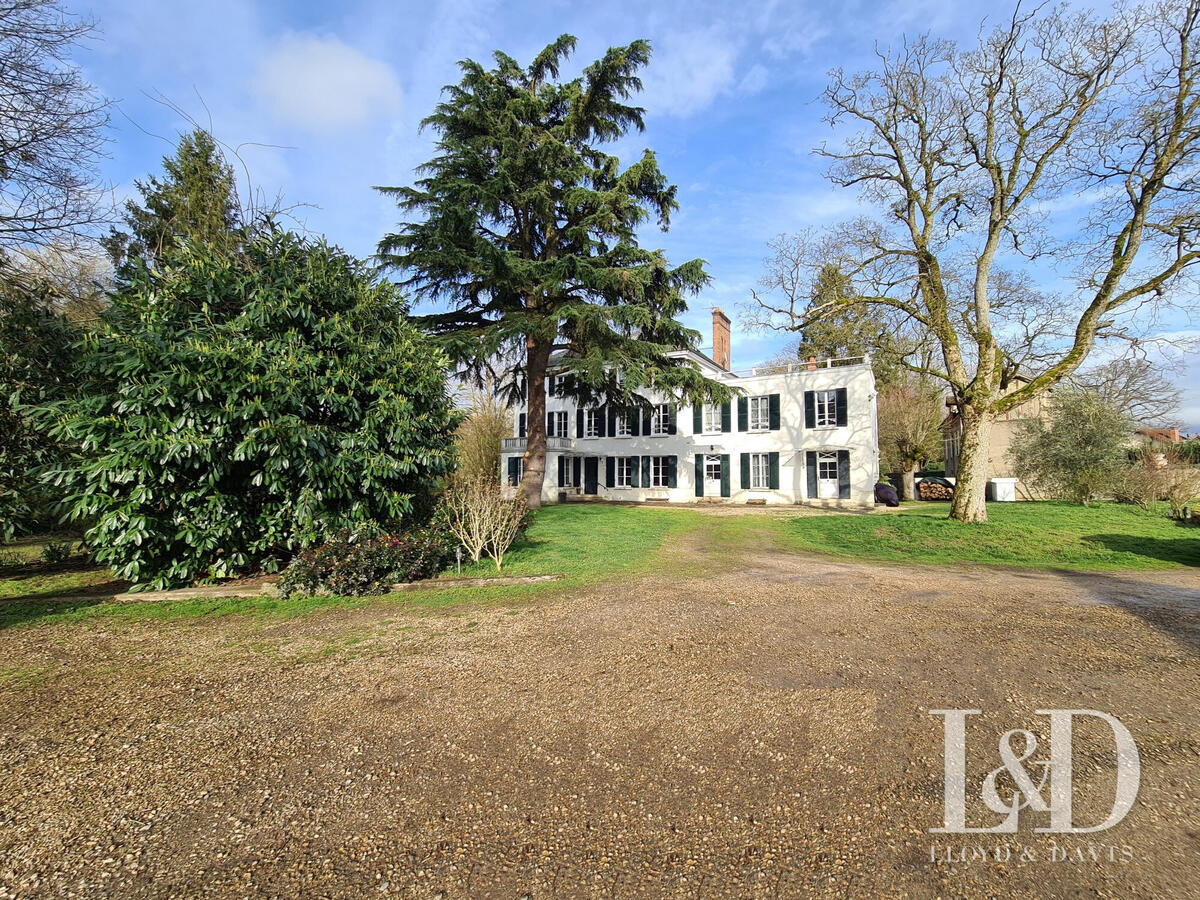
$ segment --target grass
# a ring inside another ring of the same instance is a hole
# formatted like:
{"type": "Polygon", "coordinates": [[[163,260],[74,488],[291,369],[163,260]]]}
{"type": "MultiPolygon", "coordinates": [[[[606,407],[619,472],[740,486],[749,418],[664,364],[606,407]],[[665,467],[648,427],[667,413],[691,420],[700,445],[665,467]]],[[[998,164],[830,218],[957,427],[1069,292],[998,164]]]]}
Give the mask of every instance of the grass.
{"type": "Polygon", "coordinates": [[[988,506],[989,522],[978,525],[962,525],[947,519],[949,504],[925,502],[908,505],[877,515],[834,515],[775,520],[775,534],[781,549],[891,562],[939,564],[981,564],[1089,571],[1128,569],[1158,569],[1200,565],[1200,528],[1178,523],[1161,512],[1108,502],[1084,506],[1055,502],[993,503],[988,506]]]}
{"type": "Polygon", "coordinates": [[[497,584],[410,592],[387,597],[221,598],[113,605],[106,600],[125,587],[102,569],[85,567],[76,559],[53,567],[33,563],[0,571],[0,628],[80,621],[194,620],[240,614],[272,621],[324,609],[351,609],[377,602],[391,602],[403,609],[428,612],[463,604],[514,605],[565,589],[649,570],[701,579],[746,550],[772,548],[779,552],[812,552],[829,556],[901,563],[980,564],[1090,571],[1200,566],[1200,529],[1175,523],[1161,513],[1115,504],[1098,504],[1088,508],[1063,503],[990,504],[988,524],[965,526],[946,520],[948,503],[920,503],[877,514],[732,515],[712,516],[694,509],[572,504],[541,509],[524,538],[511,550],[500,573],[489,560],[463,566],[463,576],[563,574],[563,581],[522,585],[497,584]],[[664,560],[661,549],[688,532],[699,535],[714,553],[664,560]]]}
{"type": "Polygon", "coordinates": [[[125,588],[101,568],[80,568],[77,561],[57,567],[28,565],[19,570],[0,570],[0,629],[17,626],[101,620],[112,623],[146,620],[189,620],[244,614],[268,620],[286,619],[322,609],[352,609],[383,600],[411,610],[432,611],[466,603],[497,605],[523,602],[546,592],[582,585],[618,574],[636,572],[648,567],[669,537],[692,528],[702,515],[693,510],[642,508],[594,505],[549,506],[539,512],[522,540],[510,550],[499,573],[490,559],[463,566],[463,576],[564,574],[563,581],[524,585],[491,585],[408,592],[384,597],[209,598],[162,602],[111,604],[106,599],[125,588]]]}

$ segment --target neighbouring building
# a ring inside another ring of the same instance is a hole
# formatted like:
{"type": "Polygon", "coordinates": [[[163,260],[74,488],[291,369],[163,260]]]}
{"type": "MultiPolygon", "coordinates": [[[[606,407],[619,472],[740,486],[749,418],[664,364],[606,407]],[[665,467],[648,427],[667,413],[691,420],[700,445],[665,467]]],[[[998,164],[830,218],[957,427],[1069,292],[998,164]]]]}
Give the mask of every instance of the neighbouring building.
{"type": "MultiPolygon", "coordinates": [[[[1020,499],[1041,499],[1034,490],[1019,479],[1010,451],[1013,441],[1023,424],[1034,419],[1048,420],[1049,405],[1053,391],[1045,392],[1003,413],[994,420],[990,432],[987,475],[989,480],[1008,479],[1015,482],[1015,494],[1020,499]]],[[[946,402],[949,411],[942,424],[946,474],[948,478],[956,478],[961,450],[962,422],[956,404],[949,398],[946,402]]],[[[1009,382],[1001,393],[1008,394],[1029,382],[1027,378],[1018,375],[1009,382]]]]}
{"type": "MultiPolygon", "coordinates": [[[[713,359],[695,350],[675,354],[697,366],[705,375],[739,390],[731,404],[680,407],[665,397],[647,397],[655,403],[648,408],[578,407],[574,399],[562,395],[564,374],[547,378],[547,459],[542,501],[551,502],[576,496],[611,500],[785,504],[808,503],[836,506],[871,506],[879,471],[875,384],[869,357],[804,362],[733,372],[730,366],[730,321],[722,311],[713,309],[713,359]]],[[[523,408],[514,410],[514,436],[503,442],[502,473],[510,486],[520,484],[525,447],[526,413],[523,408]]]]}

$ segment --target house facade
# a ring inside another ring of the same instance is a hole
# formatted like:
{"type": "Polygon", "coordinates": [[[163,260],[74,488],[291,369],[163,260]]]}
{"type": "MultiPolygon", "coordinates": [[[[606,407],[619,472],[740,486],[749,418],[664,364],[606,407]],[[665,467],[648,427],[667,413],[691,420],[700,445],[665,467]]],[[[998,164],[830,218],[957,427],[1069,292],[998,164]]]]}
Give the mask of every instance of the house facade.
{"type": "MultiPolygon", "coordinates": [[[[648,408],[579,407],[574,399],[561,395],[564,375],[547,379],[547,461],[542,500],[548,503],[579,496],[606,500],[786,504],[806,503],[834,506],[871,506],[879,473],[875,384],[869,358],[800,362],[737,373],[729,369],[729,319],[714,309],[714,359],[692,350],[679,353],[709,377],[739,391],[729,404],[679,406],[666,397],[647,397],[655,402],[648,408]]],[[[510,486],[521,482],[527,416],[523,408],[514,410],[514,436],[503,442],[502,475],[510,486]]]]}

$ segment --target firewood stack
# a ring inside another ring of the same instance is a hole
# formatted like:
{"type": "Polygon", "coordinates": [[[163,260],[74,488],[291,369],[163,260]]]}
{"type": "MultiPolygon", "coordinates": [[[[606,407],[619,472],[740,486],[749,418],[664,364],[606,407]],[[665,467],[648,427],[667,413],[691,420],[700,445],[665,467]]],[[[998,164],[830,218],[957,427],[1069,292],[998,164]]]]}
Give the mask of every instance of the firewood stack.
{"type": "Polygon", "coordinates": [[[953,496],[953,489],[947,486],[928,480],[924,480],[919,483],[918,488],[918,494],[921,500],[931,501],[932,500],[951,500],[953,496]]]}

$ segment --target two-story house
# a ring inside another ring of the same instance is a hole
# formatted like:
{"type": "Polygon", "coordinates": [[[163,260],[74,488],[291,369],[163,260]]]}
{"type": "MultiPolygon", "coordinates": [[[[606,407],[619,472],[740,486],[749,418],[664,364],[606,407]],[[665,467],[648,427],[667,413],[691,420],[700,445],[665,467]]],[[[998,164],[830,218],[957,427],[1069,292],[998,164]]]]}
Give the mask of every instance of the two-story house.
{"type": "MultiPolygon", "coordinates": [[[[879,469],[875,384],[869,358],[800,362],[739,372],[731,371],[729,319],[718,308],[713,311],[713,359],[695,350],[678,353],[708,376],[740,391],[731,403],[680,407],[665,396],[648,408],[577,407],[575,399],[563,395],[566,375],[547,378],[547,462],[542,501],[552,502],[578,494],[611,500],[791,504],[872,506],[879,469]]],[[[525,446],[526,414],[523,408],[514,410],[514,436],[503,443],[502,474],[509,486],[520,484],[525,446]]]]}

